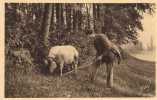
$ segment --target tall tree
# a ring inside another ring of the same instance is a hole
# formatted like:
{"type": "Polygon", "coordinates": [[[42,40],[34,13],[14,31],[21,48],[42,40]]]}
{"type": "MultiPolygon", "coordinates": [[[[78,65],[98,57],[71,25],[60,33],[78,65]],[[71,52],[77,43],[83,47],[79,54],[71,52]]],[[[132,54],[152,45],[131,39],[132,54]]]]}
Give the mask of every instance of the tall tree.
{"type": "Polygon", "coordinates": [[[90,24],[90,13],[89,9],[90,11],[89,5],[91,4],[86,4],[87,17],[87,28],[90,29],[91,29],[90,24]]]}
{"type": "Polygon", "coordinates": [[[60,14],[61,20],[60,23],[61,29],[62,31],[65,23],[64,22],[64,12],[63,14],[64,10],[64,4],[61,4],[60,7],[60,14]]]}
{"type": "Polygon", "coordinates": [[[82,9],[83,5],[81,4],[78,5],[79,7],[77,14],[78,12],[78,30],[81,31],[82,29],[83,18],[81,17],[83,17],[82,13],[82,9]]]}
{"type": "Polygon", "coordinates": [[[75,3],[73,6],[73,31],[75,32],[77,29],[77,22],[78,24],[77,19],[77,10],[76,9],[77,5],[75,3]]]}
{"type": "Polygon", "coordinates": [[[94,32],[96,29],[96,4],[93,4],[93,15],[94,27],[94,32]]]}
{"type": "Polygon", "coordinates": [[[103,24],[99,26],[103,28],[102,29],[101,31],[105,34],[107,34],[109,38],[115,41],[119,44],[122,44],[130,42],[137,43],[138,39],[137,40],[138,30],[143,30],[142,23],[141,24],[142,14],[148,12],[150,13],[153,12],[154,7],[153,4],[141,3],[137,4],[104,4],[102,5],[98,4],[97,7],[97,19],[101,19],[100,13],[101,14],[105,13],[104,14],[103,17],[103,21],[100,20],[100,23],[103,24]]]}
{"type": "Polygon", "coordinates": [[[56,6],[56,20],[57,26],[57,30],[61,30],[61,26],[62,22],[61,23],[62,17],[62,13],[61,15],[62,9],[61,11],[62,8],[60,3],[57,3],[56,6]]]}
{"type": "Polygon", "coordinates": [[[67,30],[70,31],[71,31],[71,26],[72,18],[71,20],[72,12],[71,4],[66,4],[66,20],[67,24],[66,27],[67,25],[67,30]]]}
{"type": "Polygon", "coordinates": [[[55,28],[55,20],[54,22],[55,18],[54,20],[55,10],[55,4],[52,4],[52,11],[51,24],[51,28],[50,29],[54,30],[55,28]]]}
{"type": "Polygon", "coordinates": [[[42,22],[41,33],[39,35],[39,39],[41,39],[37,41],[41,44],[39,44],[39,48],[37,49],[38,51],[39,61],[42,62],[44,58],[48,55],[49,43],[49,39],[48,41],[49,37],[49,31],[51,22],[52,10],[52,4],[45,4],[44,13],[43,21],[42,22]]]}

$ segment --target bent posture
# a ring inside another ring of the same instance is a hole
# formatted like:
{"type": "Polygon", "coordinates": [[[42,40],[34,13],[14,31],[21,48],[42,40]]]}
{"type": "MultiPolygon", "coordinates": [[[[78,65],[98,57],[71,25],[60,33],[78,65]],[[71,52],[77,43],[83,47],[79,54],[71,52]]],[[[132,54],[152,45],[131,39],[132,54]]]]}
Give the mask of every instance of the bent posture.
{"type": "Polygon", "coordinates": [[[94,46],[97,52],[96,53],[96,58],[93,64],[92,71],[92,80],[94,80],[97,72],[97,70],[100,66],[101,64],[105,63],[107,67],[107,85],[108,87],[112,87],[113,79],[113,63],[117,60],[118,60],[118,64],[120,63],[121,59],[121,55],[119,49],[115,44],[111,42],[105,34],[91,34],[90,37],[94,39],[94,46]]]}
{"type": "Polygon", "coordinates": [[[73,69],[74,67],[75,69],[75,75],[77,72],[78,60],[79,54],[75,47],[74,47],[70,45],[66,45],[62,46],[55,46],[50,49],[48,57],[49,70],[52,74],[53,72],[59,65],[60,69],[60,76],[62,76],[62,72],[64,65],[69,64],[67,65],[71,64],[73,69]]]}

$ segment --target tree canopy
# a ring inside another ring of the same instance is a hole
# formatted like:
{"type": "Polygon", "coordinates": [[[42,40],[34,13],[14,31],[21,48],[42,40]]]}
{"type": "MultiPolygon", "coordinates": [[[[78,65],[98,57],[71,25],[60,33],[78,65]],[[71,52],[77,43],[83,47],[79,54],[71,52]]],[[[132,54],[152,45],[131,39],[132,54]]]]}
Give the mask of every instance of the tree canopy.
{"type": "Polygon", "coordinates": [[[5,18],[6,27],[5,25],[6,33],[6,43],[9,48],[29,48],[33,55],[35,55],[36,48],[42,40],[46,46],[50,46],[64,44],[69,44],[74,45],[82,50],[86,48],[86,52],[88,49],[86,33],[92,32],[99,33],[103,33],[108,36],[110,40],[118,44],[125,44],[130,42],[137,43],[138,30],[143,30],[143,27],[141,21],[143,18],[143,14],[146,13],[153,14],[155,10],[155,4],[151,3],[126,3],[122,4],[106,3],[108,4],[102,3],[103,4],[97,3],[62,3],[44,4],[36,3],[38,4],[26,3],[6,3],[5,8],[6,6],[5,14],[6,20],[5,18]]]}

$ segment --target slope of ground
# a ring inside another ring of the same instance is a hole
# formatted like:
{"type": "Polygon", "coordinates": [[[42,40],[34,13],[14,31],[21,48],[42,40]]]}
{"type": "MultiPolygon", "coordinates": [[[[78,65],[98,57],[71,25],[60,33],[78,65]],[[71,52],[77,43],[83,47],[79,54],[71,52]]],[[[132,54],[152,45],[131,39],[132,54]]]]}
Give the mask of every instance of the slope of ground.
{"type": "MultiPolygon", "coordinates": [[[[17,74],[7,74],[6,78],[6,89],[5,93],[6,97],[132,97],[139,96],[137,97],[146,96],[154,96],[155,94],[155,63],[153,62],[148,62],[140,60],[137,59],[133,57],[129,57],[127,60],[123,61],[120,65],[116,66],[115,65],[114,74],[114,87],[111,89],[106,88],[106,84],[105,80],[106,78],[105,69],[105,65],[104,65],[100,68],[98,72],[97,77],[94,83],[91,83],[88,76],[89,72],[88,68],[91,66],[81,69],[78,72],[77,78],[75,77],[73,73],[63,76],[61,80],[59,77],[39,72],[35,69],[33,69],[32,73],[27,75],[20,73],[20,69],[17,74]]],[[[10,70],[6,69],[7,73],[14,70],[10,70]]],[[[86,64],[80,67],[87,66],[86,64]]]]}
{"type": "Polygon", "coordinates": [[[141,51],[137,53],[132,53],[131,55],[139,59],[141,59],[147,61],[153,61],[151,62],[155,61],[155,57],[156,53],[155,55],[155,50],[153,51],[141,51]]]}

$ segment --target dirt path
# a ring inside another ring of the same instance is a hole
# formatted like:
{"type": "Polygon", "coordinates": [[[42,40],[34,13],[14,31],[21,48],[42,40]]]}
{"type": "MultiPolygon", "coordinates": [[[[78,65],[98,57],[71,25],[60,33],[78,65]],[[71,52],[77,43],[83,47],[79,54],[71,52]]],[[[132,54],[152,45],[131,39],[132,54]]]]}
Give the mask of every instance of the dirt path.
{"type": "Polygon", "coordinates": [[[138,53],[132,53],[131,55],[137,58],[142,60],[154,62],[155,60],[156,51],[142,51],[138,53]]]}

